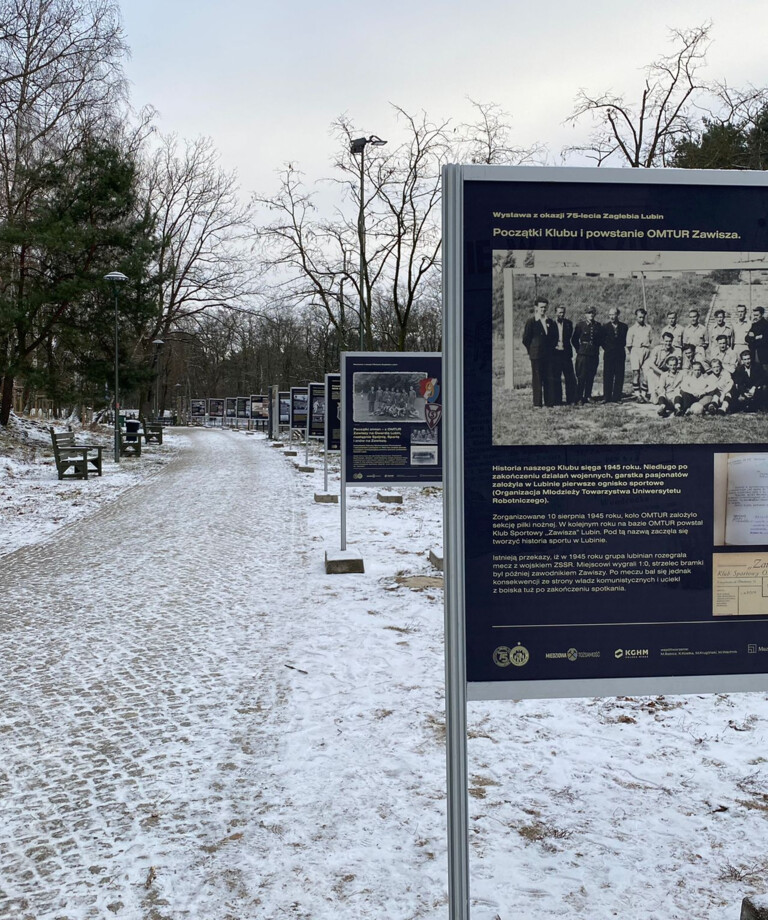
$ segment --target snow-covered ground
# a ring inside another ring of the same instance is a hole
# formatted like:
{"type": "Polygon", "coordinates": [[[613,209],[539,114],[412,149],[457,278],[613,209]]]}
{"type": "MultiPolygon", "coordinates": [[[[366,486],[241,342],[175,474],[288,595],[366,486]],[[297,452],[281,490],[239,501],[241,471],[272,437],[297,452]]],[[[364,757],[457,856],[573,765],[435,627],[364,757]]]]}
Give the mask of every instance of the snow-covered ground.
{"type": "Polygon", "coordinates": [[[99,444],[103,446],[103,476],[91,475],[87,481],[69,479],[58,481],[49,431],[51,424],[59,431],[67,430],[66,423],[33,420],[12,416],[8,429],[0,428],[0,557],[21,547],[38,543],[67,525],[95,511],[104,504],[115,500],[126,490],[152,476],[177,456],[185,437],[169,428],[162,448],[154,443],[144,446],[141,459],[123,458],[119,464],[115,464],[112,431],[108,426],[99,426],[91,430],[75,425],[76,441],[82,444],[99,444]]]}
{"type": "MultiPolygon", "coordinates": [[[[348,541],[365,557],[365,575],[325,575],[324,550],[339,548],[339,507],[313,502],[323,483],[322,468],[303,474],[262,436],[233,431],[169,430],[166,443],[116,467],[106,453],[103,478],[59,484],[42,429],[16,421],[13,440],[0,435],[0,772],[0,919],[5,920],[81,920],[114,916],[131,920],[278,920],[445,920],[447,913],[442,631],[442,588],[426,554],[442,543],[440,490],[407,488],[402,505],[379,503],[374,489],[349,490],[348,541]]],[[[477,703],[468,705],[472,920],[572,917],[587,920],[737,920],[743,896],[768,892],[768,693],[706,696],[477,703]]]]}

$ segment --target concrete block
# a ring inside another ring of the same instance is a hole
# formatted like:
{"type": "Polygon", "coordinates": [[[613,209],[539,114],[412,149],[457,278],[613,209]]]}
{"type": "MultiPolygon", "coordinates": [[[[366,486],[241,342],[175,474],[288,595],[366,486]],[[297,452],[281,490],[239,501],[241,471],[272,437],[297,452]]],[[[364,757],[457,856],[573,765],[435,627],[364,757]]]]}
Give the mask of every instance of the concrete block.
{"type": "Polygon", "coordinates": [[[434,567],[440,571],[444,570],[443,549],[429,549],[428,556],[429,561],[434,567]]]}
{"type": "Polygon", "coordinates": [[[377,492],[377,498],[380,502],[389,503],[402,504],[403,498],[401,494],[391,491],[377,492]]]}
{"type": "Polygon", "coordinates": [[[364,573],[364,563],[362,558],[358,552],[353,550],[348,550],[342,551],[338,551],[330,552],[326,551],[325,558],[325,568],[326,574],[339,574],[364,573]]]}
{"type": "Polygon", "coordinates": [[[322,503],[327,503],[338,504],[339,496],[335,494],[324,492],[314,493],[314,498],[315,502],[322,503]]]}
{"type": "Polygon", "coordinates": [[[419,575],[417,576],[397,576],[395,580],[397,584],[405,586],[415,591],[421,591],[427,589],[443,588],[443,576],[431,576],[419,575]]]}
{"type": "Polygon", "coordinates": [[[284,450],[284,456],[290,457],[294,457],[298,455],[297,451],[293,450],[284,450]]]}
{"type": "Polygon", "coordinates": [[[283,449],[285,445],[281,442],[274,441],[276,442],[272,442],[272,447],[275,448],[279,449],[283,449]]]}
{"type": "Polygon", "coordinates": [[[744,897],[741,909],[740,920],[768,920],[768,898],[764,895],[760,896],[744,897]]]}
{"type": "Polygon", "coordinates": [[[298,471],[304,473],[311,473],[315,471],[315,468],[311,466],[307,466],[296,462],[295,466],[298,471]]]}

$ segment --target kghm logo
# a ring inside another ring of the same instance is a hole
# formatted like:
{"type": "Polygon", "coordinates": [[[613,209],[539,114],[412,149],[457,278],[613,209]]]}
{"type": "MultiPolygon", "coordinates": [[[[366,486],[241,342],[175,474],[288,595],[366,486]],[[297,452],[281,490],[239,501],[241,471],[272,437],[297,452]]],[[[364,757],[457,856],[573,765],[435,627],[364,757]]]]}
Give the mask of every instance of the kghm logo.
{"type": "Polygon", "coordinates": [[[649,653],[648,649],[616,649],[613,656],[617,659],[621,659],[625,658],[630,659],[645,659],[649,658],[649,653]]]}
{"type": "Polygon", "coordinates": [[[493,653],[493,661],[499,667],[506,667],[510,665],[517,667],[521,667],[527,664],[530,658],[530,654],[526,648],[520,645],[510,648],[505,646],[497,647],[493,653]]]}

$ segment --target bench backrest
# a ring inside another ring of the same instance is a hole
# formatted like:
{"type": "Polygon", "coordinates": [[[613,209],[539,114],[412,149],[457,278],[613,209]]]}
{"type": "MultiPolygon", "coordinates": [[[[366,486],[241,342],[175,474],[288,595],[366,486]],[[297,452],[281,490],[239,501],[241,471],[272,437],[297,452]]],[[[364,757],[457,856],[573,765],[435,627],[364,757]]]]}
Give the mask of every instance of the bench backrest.
{"type": "Polygon", "coordinates": [[[74,433],[70,431],[66,432],[56,432],[51,428],[51,434],[53,441],[55,447],[74,447],[75,445],[74,433]]]}

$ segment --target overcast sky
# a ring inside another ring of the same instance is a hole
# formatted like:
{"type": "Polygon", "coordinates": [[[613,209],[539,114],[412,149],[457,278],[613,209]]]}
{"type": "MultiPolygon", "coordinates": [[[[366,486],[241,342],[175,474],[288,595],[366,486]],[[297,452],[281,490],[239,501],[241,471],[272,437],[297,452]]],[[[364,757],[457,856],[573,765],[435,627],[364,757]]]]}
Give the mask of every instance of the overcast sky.
{"type": "Polygon", "coordinates": [[[390,103],[439,119],[466,120],[470,114],[466,98],[497,103],[511,113],[516,144],[546,143],[556,158],[561,147],[580,138],[565,122],[579,86],[592,91],[637,89],[643,65],[670,49],[668,28],[690,28],[710,19],[715,22],[706,75],[735,84],[768,85],[768,4],[763,0],[647,0],[642,4],[608,0],[541,0],[524,3],[460,3],[455,0],[389,0],[379,3],[344,0],[296,0],[289,4],[259,0],[122,0],[124,28],[133,55],[127,67],[134,107],[152,104],[159,112],[159,129],[186,137],[211,135],[226,168],[237,168],[244,191],[272,192],[276,186],[275,171],[289,160],[305,171],[310,181],[329,174],[334,144],[328,130],[332,121],[345,112],[361,130],[395,142],[401,137],[390,103]]]}

